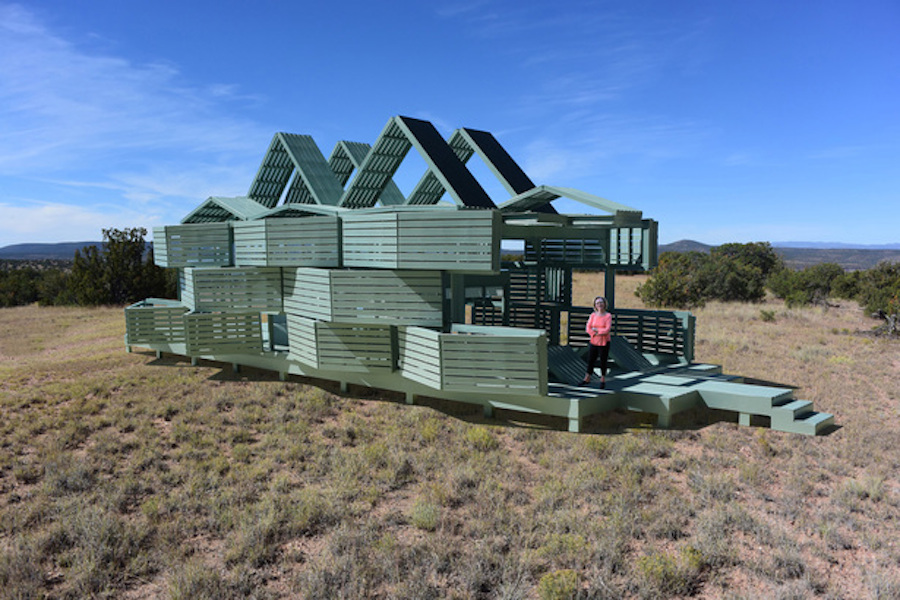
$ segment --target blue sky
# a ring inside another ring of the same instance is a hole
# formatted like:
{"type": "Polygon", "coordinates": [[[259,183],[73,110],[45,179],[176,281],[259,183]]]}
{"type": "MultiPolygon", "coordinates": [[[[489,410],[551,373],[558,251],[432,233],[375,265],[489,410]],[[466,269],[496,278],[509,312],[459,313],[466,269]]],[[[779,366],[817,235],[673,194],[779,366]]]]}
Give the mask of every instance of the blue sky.
{"type": "MultiPolygon", "coordinates": [[[[462,126],[491,131],[538,184],[574,187],[638,209],[660,222],[660,242],[693,239],[707,243],[799,240],[881,244],[900,242],[900,4],[897,0],[720,2],[655,0],[626,2],[489,0],[364,2],[212,1],[32,0],[21,4],[0,2],[0,244],[99,240],[101,228],[175,224],[208,196],[244,196],[275,131],[312,134],[326,157],[338,140],[374,142],[390,116],[399,114],[431,120],[445,136],[462,126]]],[[[396,181],[407,193],[425,168],[411,153],[396,181]]],[[[505,199],[475,158],[472,168],[496,201],[505,199]]]]}

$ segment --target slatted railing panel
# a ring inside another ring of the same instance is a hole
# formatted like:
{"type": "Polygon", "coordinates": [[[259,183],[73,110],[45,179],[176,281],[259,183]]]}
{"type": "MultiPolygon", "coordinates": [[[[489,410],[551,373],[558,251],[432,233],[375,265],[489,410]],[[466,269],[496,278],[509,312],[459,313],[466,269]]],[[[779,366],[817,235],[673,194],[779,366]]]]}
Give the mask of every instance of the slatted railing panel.
{"type": "Polygon", "coordinates": [[[388,325],[369,325],[341,323],[330,323],[322,321],[316,323],[318,368],[349,371],[390,371],[394,369],[395,361],[392,339],[392,327],[388,325]]]}
{"type": "Polygon", "coordinates": [[[284,271],[284,300],[286,312],[326,321],[339,322],[402,325],[440,326],[443,321],[442,279],[440,272],[418,271],[365,270],[358,269],[337,270],[300,268],[284,271]]]}
{"type": "Polygon", "coordinates": [[[399,222],[398,267],[402,269],[436,269],[454,271],[499,272],[500,246],[499,230],[501,222],[499,212],[484,210],[464,210],[454,212],[436,211],[432,214],[424,213],[401,213],[399,222]]]}
{"type": "Polygon", "coordinates": [[[443,389],[450,391],[479,391],[495,393],[525,393],[545,395],[547,391],[547,338],[543,335],[524,337],[519,335],[441,334],[441,361],[443,376],[443,389]]]}
{"type": "Polygon", "coordinates": [[[643,254],[644,248],[644,236],[648,233],[642,228],[620,227],[610,230],[610,249],[609,264],[619,266],[631,266],[637,269],[641,269],[645,258],[643,254]]]}
{"type": "MultiPolygon", "coordinates": [[[[309,268],[283,269],[283,299],[285,312],[314,319],[332,321],[331,283],[331,271],[325,269],[309,268]]],[[[360,290],[361,294],[365,290],[360,290]]]]}
{"type": "Polygon", "coordinates": [[[317,349],[316,320],[289,313],[286,315],[289,345],[289,358],[313,367],[318,368],[319,366],[317,349]]]}
{"type": "Polygon", "coordinates": [[[475,301],[471,307],[471,319],[472,323],[477,325],[500,326],[504,325],[503,311],[501,307],[495,305],[491,300],[475,301]]]}
{"type": "Polygon", "coordinates": [[[435,271],[343,270],[331,272],[331,296],[333,321],[340,322],[371,323],[402,325],[418,325],[426,327],[442,326],[443,320],[443,290],[441,274],[435,271]]]}
{"type": "Polygon", "coordinates": [[[239,267],[227,267],[229,268],[185,269],[185,279],[189,282],[187,286],[193,297],[192,309],[200,311],[261,311],[278,312],[282,311],[282,289],[281,270],[277,268],[239,267]]]}
{"type": "MultiPolygon", "coordinates": [[[[232,243],[231,228],[228,223],[203,223],[169,226],[163,227],[165,242],[163,252],[154,255],[156,264],[163,267],[200,267],[227,266],[232,264],[232,243]]],[[[159,230],[154,231],[155,239],[159,230]]]]}
{"type": "Polygon", "coordinates": [[[262,350],[261,313],[254,313],[191,313],[184,315],[187,353],[192,356],[219,354],[235,354],[258,353],[262,350]]]}
{"type": "Polygon", "coordinates": [[[499,272],[501,216],[496,211],[476,210],[460,211],[434,210],[392,213],[352,214],[343,216],[343,265],[350,267],[366,267],[484,272],[499,272]]]}
{"type": "Polygon", "coordinates": [[[604,242],[598,239],[545,239],[536,241],[525,240],[524,259],[528,262],[553,263],[563,264],[569,267],[600,267],[605,266],[607,258],[604,242]]]}
{"type": "Polygon", "coordinates": [[[436,331],[419,327],[411,326],[398,328],[399,366],[401,373],[404,377],[435,389],[441,389],[441,359],[440,344],[441,334],[436,331]]]}
{"type": "MultiPolygon", "coordinates": [[[[613,334],[623,337],[642,353],[666,354],[693,359],[693,318],[690,313],[679,311],[657,311],[630,309],[617,309],[613,312],[613,334]]],[[[589,339],[584,329],[592,309],[584,307],[574,307],[569,311],[568,326],[568,344],[572,346],[587,346],[589,339]]]]}
{"type": "Polygon", "coordinates": [[[345,215],[342,219],[342,264],[347,267],[362,267],[396,269],[399,265],[398,254],[398,217],[396,213],[380,213],[368,215],[345,215]]]}
{"type": "Polygon", "coordinates": [[[642,352],[647,352],[659,354],[683,355],[685,337],[681,322],[673,313],[654,313],[642,315],[637,315],[625,313],[614,313],[614,329],[617,335],[622,336],[642,352]]]}
{"type": "Polygon", "coordinates": [[[158,266],[165,268],[169,266],[168,261],[168,251],[165,227],[155,227],[152,229],[153,239],[153,249],[154,263],[158,266]]]}
{"type": "Polygon", "coordinates": [[[189,310],[183,305],[156,305],[140,302],[125,308],[126,326],[126,345],[185,343],[185,329],[183,315],[189,310]]]}
{"type": "Polygon", "coordinates": [[[178,269],[179,297],[182,304],[192,310],[196,309],[196,303],[193,285],[193,277],[189,275],[190,269],[178,269]]]}
{"type": "Polygon", "coordinates": [[[304,218],[282,218],[234,223],[235,263],[240,266],[329,267],[340,267],[341,255],[341,234],[340,219],[336,216],[317,216],[304,218]]]}

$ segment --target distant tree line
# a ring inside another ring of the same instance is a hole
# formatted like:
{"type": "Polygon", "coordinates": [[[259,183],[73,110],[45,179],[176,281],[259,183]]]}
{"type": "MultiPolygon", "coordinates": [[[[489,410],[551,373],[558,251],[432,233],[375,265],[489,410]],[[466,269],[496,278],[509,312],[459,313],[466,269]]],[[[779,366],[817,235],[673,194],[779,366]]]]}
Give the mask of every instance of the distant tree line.
{"type": "Polygon", "coordinates": [[[103,242],[101,246],[87,246],[75,253],[73,261],[68,266],[60,261],[1,261],[0,266],[0,308],[35,303],[43,305],[75,305],[88,306],[129,304],[150,297],[176,297],[176,282],[174,273],[156,266],[145,239],[147,232],[143,227],[122,229],[103,229],[103,242]]]}
{"type": "Polygon", "coordinates": [[[871,269],[847,271],[835,263],[822,263],[799,270],[788,269],[770,244],[762,242],[743,244],[732,243],[713,248],[709,253],[695,252],[666,252],[661,255],[658,266],[652,271],[649,279],[637,289],[637,294],[647,306],[682,308],[700,307],[709,301],[759,302],[765,298],[767,290],[791,307],[810,305],[827,305],[829,299],[838,298],[856,301],[869,312],[895,323],[900,312],[900,263],[883,262],[871,269]]]}

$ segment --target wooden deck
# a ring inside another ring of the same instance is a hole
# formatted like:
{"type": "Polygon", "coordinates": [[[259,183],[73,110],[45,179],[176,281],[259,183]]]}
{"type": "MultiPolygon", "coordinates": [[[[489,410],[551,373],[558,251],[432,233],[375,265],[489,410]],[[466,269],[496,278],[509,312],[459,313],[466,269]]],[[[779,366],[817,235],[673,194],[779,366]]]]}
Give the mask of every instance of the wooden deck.
{"type": "MultiPolygon", "coordinates": [[[[568,431],[582,432],[584,418],[618,408],[655,414],[659,427],[669,427],[674,415],[698,406],[734,412],[738,423],[749,426],[755,416],[767,418],[772,429],[807,435],[817,435],[834,426],[834,415],[813,411],[811,402],[795,399],[790,388],[758,386],[742,383],[739,377],[725,375],[713,364],[676,364],[648,373],[613,369],[603,390],[599,388],[599,377],[588,387],[576,383],[552,382],[533,386],[526,382],[513,382],[498,376],[492,383],[483,374],[478,382],[473,379],[450,385],[440,385],[441,380],[410,374],[402,369],[387,368],[384,359],[372,367],[360,363],[351,368],[335,359],[312,364],[311,360],[300,361],[287,352],[263,351],[252,352],[245,346],[238,352],[197,353],[187,343],[139,342],[126,339],[129,352],[135,346],[191,358],[195,362],[201,359],[229,364],[237,371],[243,366],[278,372],[283,379],[290,375],[336,381],[344,392],[350,384],[404,393],[408,404],[414,404],[417,397],[438,398],[482,406],[486,416],[492,416],[495,409],[561,417],[568,420],[568,431]]],[[[497,364],[486,366],[483,373],[495,371],[497,364]]]]}

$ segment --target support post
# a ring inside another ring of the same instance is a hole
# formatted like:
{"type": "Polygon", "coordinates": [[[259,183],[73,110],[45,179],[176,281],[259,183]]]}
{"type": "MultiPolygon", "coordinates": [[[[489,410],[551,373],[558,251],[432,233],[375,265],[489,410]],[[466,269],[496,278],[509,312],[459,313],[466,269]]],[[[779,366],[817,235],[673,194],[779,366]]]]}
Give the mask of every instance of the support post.
{"type": "Polygon", "coordinates": [[[483,413],[485,418],[490,419],[494,418],[494,408],[493,406],[489,404],[485,404],[483,407],[483,413]]]}
{"type": "Polygon", "coordinates": [[[615,308],[615,271],[614,267],[607,265],[604,278],[604,294],[607,301],[607,309],[611,310],[615,308]]]}
{"type": "Polygon", "coordinates": [[[738,423],[742,426],[749,427],[751,426],[751,414],[747,413],[739,413],[738,423]]]}

